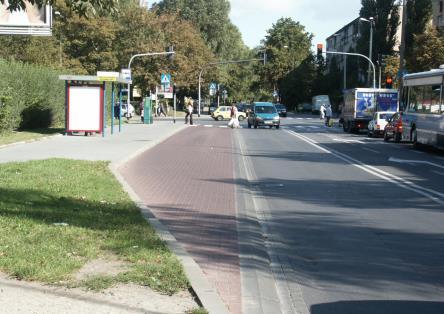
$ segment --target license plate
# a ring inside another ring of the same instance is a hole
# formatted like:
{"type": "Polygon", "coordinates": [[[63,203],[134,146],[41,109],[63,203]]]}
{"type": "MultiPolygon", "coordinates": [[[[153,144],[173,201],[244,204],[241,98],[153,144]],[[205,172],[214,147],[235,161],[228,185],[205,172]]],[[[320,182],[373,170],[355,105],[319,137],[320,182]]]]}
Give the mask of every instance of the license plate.
{"type": "Polygon", "coordinates": [[[263,123],[268,124],[272,124],[272,121],[266,121],[263,123]]]}

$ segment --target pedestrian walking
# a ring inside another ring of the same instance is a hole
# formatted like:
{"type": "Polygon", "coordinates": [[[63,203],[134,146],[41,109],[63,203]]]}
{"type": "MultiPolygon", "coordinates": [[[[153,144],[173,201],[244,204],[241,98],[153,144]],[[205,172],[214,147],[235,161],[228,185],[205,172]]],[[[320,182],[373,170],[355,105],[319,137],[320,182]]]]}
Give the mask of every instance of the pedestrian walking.
{"type": "Polygon", "coordinates": [[[228,124],[229,127],[234,128],[239,128],[238,111],[237,107],[236,106],[234,102],[231,107],[230,116],[230,120],[228,124]]]}
{"type": "Polygon", "coordinates": [[[328,105],[326,108],[326,126],[330,127],[331,125],[330,126],[330,121],[332,116],[332,112],[331,105],[328,105]]]}
{"type": "Polygon", "coordinates": [[[193,105],[193,101],[191,97],[189,98],[185,97],[185,109],[186,113],[185,120],[185,124],[188,124],[188,119],[189,117],[190,125],[193,125],[193,105]]]}
{"type": "Polygon", "coordinates": [[[321,104],[319,111],[320,109],[320,119],[323,120],[324,120],[325,116],[325,112],[326,108],[324,105],[325,104],[321,104]]]}
{"type": "Polygon", "coordinates": [[[159,118],[163,113],[164,118],[165,117],[167,116],[164,110],[164,107],[162,102],[159,107],[159,118]]]}

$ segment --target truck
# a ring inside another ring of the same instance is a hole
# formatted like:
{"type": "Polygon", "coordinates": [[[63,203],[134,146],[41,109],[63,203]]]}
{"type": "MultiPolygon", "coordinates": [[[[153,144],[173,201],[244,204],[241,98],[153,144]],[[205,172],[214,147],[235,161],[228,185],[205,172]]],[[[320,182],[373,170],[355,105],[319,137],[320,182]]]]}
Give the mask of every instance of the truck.
{"type": "Polygon", "coordinates": [[[342,111],[343,127],[344,131],[350,133],[368,129],[368,125],[372,118],[375,112],[385,111],[386,112],[397,112],[399,107],[399,99],[398,90],[392,89],[354,88],[344,91],[344,105],[342,111]]]}
{"type": "Polygon", "coordinates": [[[327,107],[331,105],[330,100],[328,95],[319,95],[312,97],[312,110],[311,108],[312,114],[317,114],[320,112],[320,108],[323,103],[324,107],[327,107]]]}

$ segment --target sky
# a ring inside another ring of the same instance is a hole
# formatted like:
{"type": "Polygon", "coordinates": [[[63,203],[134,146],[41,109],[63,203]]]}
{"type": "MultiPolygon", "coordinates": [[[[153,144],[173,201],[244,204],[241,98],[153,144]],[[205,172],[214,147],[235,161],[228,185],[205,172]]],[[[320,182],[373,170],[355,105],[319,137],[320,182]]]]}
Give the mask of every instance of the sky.
{"type": "Polygon", "coordinates": [[[361,0],[229,0],[231,4],[231,10],[230,17],[233,24],[237,26],[242,34],[245,44],[251,48],[258,46],[260,42],[266,35],[266,31],[281,17],[289,17],[305,26],[307,32],[314,34],[313,45],[320,43],[325,44],[326,38],[333,34],[351,21],[358,17],[361,6],[361,0]]]}

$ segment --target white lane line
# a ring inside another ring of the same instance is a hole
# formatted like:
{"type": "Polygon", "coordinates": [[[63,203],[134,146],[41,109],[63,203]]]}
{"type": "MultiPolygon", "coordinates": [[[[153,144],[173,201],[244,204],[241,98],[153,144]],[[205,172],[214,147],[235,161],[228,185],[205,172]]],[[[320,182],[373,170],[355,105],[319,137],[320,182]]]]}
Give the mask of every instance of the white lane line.
{"type": "Polygon", "coordinates": [[[346,143],[352,143],[367,144],[364,142],[359,140],[347,139],[333,138],[332,140],[334,141],[346,143]]]}
{"type": "Polygon", "coordinates": [[[372,175],[380,178],[386,181],[390,182],[403,188],[421,195],[441,205],[444,205],[444,194],[440,192],[420,186],[410,181],[387,172],[380,169],[376,167],[365,164],[347,155],[331,149],[330,150],[325,148],[320,144],[314,140],[293,131],[286,131],[288,130],[284,131],[296,137],[317,148],[322,151],[335,156],[340,159],[372,175]]]}
{"type": "Polygon", "coordinates": [[[365,147],[361,148],[364,150],[378,154],[380,154],[382,153],[378,151],[370,148],[365,147]]]}
{"type": "Polygon", "coordinates": [[[444,172],[443,172],[432,170],[432,172],[441,176],[444,176],[444,172]]]}
{"type": "MultiPolygon", "coordinates": [[[[265,245],[270,261],[270,268],[274,278],[274,282],[277,294],[280,304],[280,309],[276,313],[292,313],[309,314],[308,308],[302,296],[302,290],[299,284],[294,285],[297,291],[290,291],[290,290],[283,267],[279,259],[279,255],[275,247],[277,242],[282,247],[282,242],[270,231],[269,223],[272,219],[272,215],[267,200],[260,189],[255,189],[252,186],[251,190],[253,207],[260,225],[265,245]]],[[[241,160],[247,181],[251,184],[258,181],[250,156],[249,158],[242,139],[238,136],[238,142],[241,155],[241,160]]]]}
{"type": "Polygon", "coordinates": [[[390,156],[389,161],[397,163],[416,164],[423,164],[428,165],[442,169],[444,169],[444,166],[442,165],[441,165],[427,161],[419,160],[405,160],[392,157],[391,158],[390,156]]]}
{"type": "Polygon", "coordinates": [[[417,150],[412,150],[413,153],[419,154],[423,154],[425,153],[417,150]]]}
{"type": "Polygon", "coordinates": [[[204,125],[204,127],[210,128],[214,127],[214,125],[204,125]]]}

